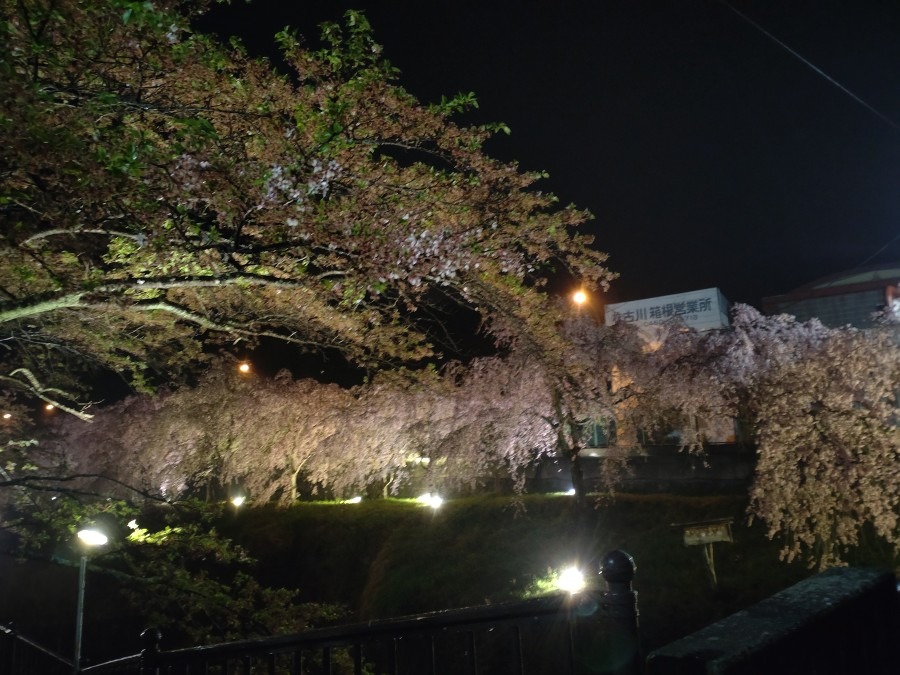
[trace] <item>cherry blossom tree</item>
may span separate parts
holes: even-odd
[[[287,30],[277,36],[285,70],[192,30],[192,22],[207,6],[207,0],[0,0],[0,127],[5,142],[0,164],[0,415],[0,482],[7,526],[14,530],[27,514],[52,513],[112,494],[171,500],[201,486],[248,481],[255,498],[292,498],[298,474],[341,493],[374,481],[399,482],[423,448],[439,447],[429,465],[436,478],[469,480],[462,467],[487,465],[475,442],[505,432],[476,418],[482,412],[451,383],[432,376],[430,366],[464,355],[474,332],[504,351],[517,341],[553,355],[555,309],[544,289],[547,278],[561,271],[580,278],[588,288],[604,286],[611,276],[589,238],[576,232],[590,215],[539,190],[540,175],[488,157],[482,145],[504,125],[469,126],[461,120],[475,99],[467,94],[424,105],[399,86],[397,73],[382,57],[363,14],[348,12],[343,23],[324,26],[321,48],[308,47]],[[222,349],[250,349],[264,338],[301,350],[337,350],[376,377],[370,389],[353,391],[301,381],[228,381],[223,373],[202,374]],[[35,445],[27,420],[28,402],[38,399],[84,422],[94,416],[91,401],[111,375],[142,393],[170,383],[206,383],[154,398],[134,398],[105,409],[92,425],[70,427],[56,444]],[[496,457],[518,463],[525,446],[512,444]],[[391,370],[406,368],[402,386],[391,381]],[[491,410],[519,405],[512,393]]]
[[[372,485],[383,485],[387,491],[399,489],[414,470],[425,471],[433,486],[461,488],[474,485],[500,468],[522,480],[522,470],[531,462],[549,430],[539,417],[546,401],[536,400],[534,381],[490,358],[461,373],[459,382],[452,377],[411,378],[387,374],[368,385],[347,389],[306,379],[294,381],[286,374],[274,379],[238,375],[231,369],[213,369],[198,386],[152,397],[139,395],[100,410],[91,425],[61,420],[55,441],[44,444],[66,455],[67,473],[82,476],[81,484],[102,493],[120,483],[170,499],[179,499],[203,486],[239,484],[256,500],[295,500],[298,479],[342,497],[352,496]],[[507,390],[486,389],[479,380],[497,381],[501,371],[507,383]],[[540,411],[528,411],[529,406],[543,406]]]
[[[673,323],[655,349],[649,349],[629,325],[605,327],[579,317],[556,326],[568,350],[537,358],[520,344],[504,357],[483,358],[410,379],[401,373],[384,374],[350,391],[306,380],[242,378],[231,370],[214,371],[195,389],[186,388],[156,399],[136,397],[102,412],[92,425],[67,424],[60,431],[60,444],[79,473],[104,472],[117,478],[142,476],[141,489],[177,495],[210,479],[245,483],[259,499],[293,499],[297,475],[346,497],[374,484],[396,489],[417,470],[436,486],[472,487],[495,475],[509,475],[522,490],[525,473],[537,459],[553,457],[570,463],[577,483],[583,421],[616,419],[620,445],[611,449],[611,471],[640,440],[625,430],[679,429],[683,451],[702,452],[706,441],[703,420],[736,417],[758,452],[757,472],[750,493],[751,513],[767,522],[772,536],[785,536],[785,557],[803,556],[825,566],[841,558],[869,526],[896,547],[900,542],[897,518],[900,513],[897,398],[900,364],[895,326],[864,330],[827,328],[817,321],[799,322],[787,316],[764,317],[750,307],[738,305],[731,329],[699,334]]]
[[[751,511],[766,521],[771,535],[778,533],[786,536],[785,556],[791,559],[803,554],[823,567],[843,559],[848,548],[858,543],[863,528],[870,527],[900,552],[900,425],[900,388],[900,342],[895,327],[885,325],[868,330],[827,328],[817,321],[799,322],[788,316],[764,317],[743,306],[736,315],[735,330],[726,349],[730,369],[727,394],[751,422],[759,458],[751,496]]]
[[[758,461],[750,495],[750,513],[766,522],[770,536],[784,537],[786,559],[802,557],[821,568],[842,560],[868,527],[900,551],[900,490],[897,479],[900,468],[900,430],[898,413],[900,373],[900,338],[895,324],[883,323],[871,329],[829,328],[816,320],[801,322],[788,315],[763,316],[747,305],[736,305],[731,329],[703,334],[673,329],[645,366],[657,374],[651,379],[643,378],[643,414],[656,415],[672,402],[669,420],[685,431],[682,442],[691,449],[702,447],[702,434],[689,421],[711,416],[730,416],[739,420],[757,452]]]
[[[442,372],[382,372],[369,383],[348,389],[307,379],[294,381],[286,371],[273,379],[240,373],[229,367],[214,368],[198,385],[152,397],[139,395],[100,410],[90,425],[61,421],[56,440],[48,446],[66,454],[69,473],[106,477],[169,498],[179,498],[204,485],[242,484],[257,500],[294,500],[299,479],[346,498],[376,484],[388,491],[399,489],[415,473],[435,487],[468,490],[496,476],[510,477],[516,489],[523,490],[527,471],[541,458],[554,458],[577,467],[584,419],[612,416],[623,392],[610,390],[611,367],[624,344],[638,344],[628,326],[610,329],[576,320],[558,340],[567,339],[569,350],[537,359],[529,351],[515,348],[502,357],[486,357],[447,365]],[[569,338],[592,336],[593,342],[578,343]]]
[[[194,371],[216,348],[270,337],[300,349],[337,349],[362,366],[374,369],[423,364],[439,358],[456,325],[446,318],[463,311],[498,341],[512,335],[535,342],[547,337],[540,324],[554,311],[541,289],[550,274],[566,269],[590,287],[605,285],[610,275],[588,238],[573,232],[589,215],[535,188],[540,176],[488,157],[481,145],[503,125],[465,126],[455,121],[473,101],[469,94],[425,106],[397,84],[397,72],[383,59],[363,14],[349,12],[343,25],[325,25],[321,50],[307,47],[287,31],[277,35],[286,71],[191,30],[190,23],[207,2],[100,0],[3,0],[0,106],[5,151],[0,159],[2,235],[0,241],[0,380],[5,388],[43,398],[72,413],[89,416],[75,396],[85,390],[85,375],[111,371],[139,389]]]

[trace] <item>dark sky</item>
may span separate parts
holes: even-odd
[[[388,59],[402,71],[401,84],[426,103],[462,91],[475,91],[481,105],[471,121],[504,121],[513,135],[491,142],[490,153],[551,174],[545,188],[593,213],[597,247],[611,254],[609,266],[621,275],[605,300],[611,302],[718,286],[730,300],[758,304],[760,297],[782,293],[818,277],[858,266],[900,260],[900,175],[900,0],[787,1],[735,0],[732,5],[889,119],[880,118],[717,0],[596,0],[592,2],[484,0],[478,2],[433,0],[353,1],[232,0],[232,5],[214,10],[215,26],[225,33],[240,34],[253,53],[265,53],[275,32],[290,24],[316,44],[319,22],[339,19],[346,8],[365,9]]]

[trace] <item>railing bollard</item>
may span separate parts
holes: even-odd
[[[14,622],[9,622],[3,627],[3,631],[8,637],[7,644],[9,648],[8,651],[8,661],[6,673],[14,673],[16,668],[18,642],[16,639],[16,628]]]
[[[140,659],[140,671],[141,675],[157,675],[158,671],[158,665],[159,646],[162,636],[160,631],[155,628],[148,628],[141,633],[141,641],[144,646],[141,652]]]
[[[631,586],[637,568],[632,556],[622,550],[615,550],[606,554],[601,563],[600,572],[607,585],[607,591],[602,594],[600,602],[606,616],[608,617],[611,631],[611,643],[613,647],[614,661],[606,672],[618,675],[637,675],[643,672],[642,657],[639,636],[637,594]]]

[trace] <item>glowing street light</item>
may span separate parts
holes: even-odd
[[[45,405],[44,408],[47,411],[51,411],[55,409],[55,405],[49,403]]]
[[[580,307],[586,303],[588,299],[587,293],[583,290],[579,289],[572,295],[572,299],[575,304]]]
[[[84,599],[86,580],[87,551],[85,550],[80,559],[77,603],[76,612],[75,652],[73,662],[73,674],[78,675],[80,671],[84,605]],[[91,528],[85,528],[77,532],[78,539],[87,547],[93,547],[105,545],[108,541],[108,537],[101,531]]]
[[[250,372],[251,368],[249,362],[244,361],[239,364],[238,369],[241,373],[245,374]]]
[[[105,545],[108,541],[108,537],[103,533],[98,530],[90,528],[80,530],[77,534],[78,538],[87,546],[100,546]]]
[[[231,499],[231,503],[237,508],[238,508],[244,504],[247,498],[241,495],[237,495],[239,496],[235,496]]]

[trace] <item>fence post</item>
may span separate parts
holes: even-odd
[[[15,624],[13,622],[9,622],[4,626],[0,627],[4,635],[8,636],[5,640],[9,649],[7,653],[8,658],[7,669],[3,672],[14,673],[17,659],[17,653],[18,642],[16,638]]]
[[[159,644],[162,636],[160,631],[155,628],[148,628],[141,633],[141,641],[144,646],[140,655],[140,675],[157,675],[158,671],[158,666]]]
[[[612,641],[615,646],[616,661],[608,672],[617,675],[637,675],[643,672],[642,659],[639,636],[637,594],[631,586],[637,568],[632,556],[622,550],[615,550],[606,554],[601,563],[600,573],[607,585],[607,591],[601,596],[601,603],[609,620]]]

